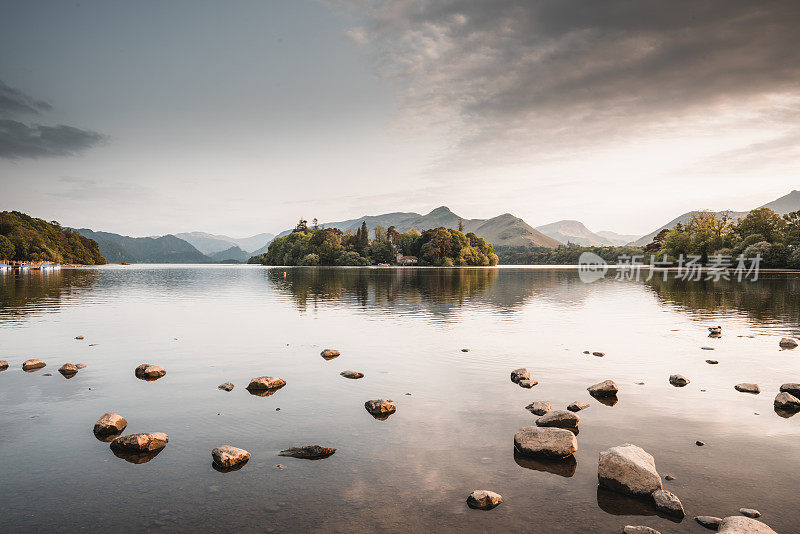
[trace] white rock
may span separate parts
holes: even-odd
[[[514,437],[514,447],[521,454],[531,456],[537,456],[553,458],[567,458],[577,451],[577,440],[575,434],[569,430],[552,427],[540,427],[530,426],[519,429]]]
[[[662,488],[661,478],[656,469],[653,457],[638,446],[631,444],[625,444],[602,451],[599,456],[598,479],[600,485],[618,492],[638,496],[647,496]]]
[[[540,417],[536,421],[536,425],[540,427],[555,427],[569,429],[577,428],[580,419],[578,415],[570,411],[561,410],[557,411],[551,411]]]
[[[674,517],[683,518],[685,514],[685,512],[681,502],[677,496],[666,490],[661,489],[653,492],[652,496],[655,502],[656,508]]]
[[[722,519],[718,532],[721,534],[777,534],[774,530],[765,524],[755,519],[742,516],[729,516]]]

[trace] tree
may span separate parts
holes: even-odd
[[[763,236],[765,240],[771,243],[781,241],[783,236],[783,232],[786,226],[786,221],[769,208],[760,208],[750,212],[747,216],[740,220],[738,224],[735,228],[735,232],[743,239],[752,234],[759,234]]]
[[[307,220],[306,220],[301,217],[299,221],[293,231],[296,232],[304,232],[308,229],[307,224]]]
[[[369,244],[369,234],[367,226],[365,221],[364,221],[356,235],[356,246],[359,251],[364,251]]]
[[[319,229],[318,219],[315,216],[312,221],[313,229],[315,230]]]
[[[390,243],[395,244],[397,243],[397,239],[398,239],[400,235],[397,231],[394,225],[391,225],[387,230],[387,237],[390,242]]]
[[[385,228],[379,225],[376,225],[373,230],[375,238],[375,241],[382,242],[386,242],[388,241],[387,237],[387,233]]]
[[[9,239],[2,235],[0,235],[0,260],[5,259],[7,260],[13,258],[15,253],[15,248]]]
[[[458,231],[463,233],[464,229],[463,220],[460,216],[458,219]]]

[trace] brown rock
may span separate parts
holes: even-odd
[[[66,376],[72,376],[78,372],[78,368],[75,364],[67,363],[63,365],[57,370],[63,375]]]
[[[246,389],[249,391],[273,391],[281,388],[285,386],[286,382],[282,379],[275,377],[264,376],[260,377],[252,378]]]
[[[95,423],[93,430],[94,434],[99,437],[104,437],[119,434],[126,428],[127,424],[126,419],[118,414],[111,412],[107,412]]]
[[[531,388],[538,384],[538,381],[530,379],[523,379],[518,382],[518,385],[521,387],[530,389]]]
[[[790,338],[782,338],[779,343],[779,347],[786,349],[793,349],[797,347],[799,343],[795,340]]]
[[[164,368],[156,365],[148,364],[142,364],[135,368],[135,377],[145,380],[155,380],[164,376],[166,372]]]
[[[9,367],[9,366],[8,362],[4,360],[0,360],[0,371],[5,370]]]
[[[593,354],[591,355],[598,357],[604,357],[605,355],[605,353],[603,352],[596,351],[591,353]]]
[[[520,368],[511,372],[511,381],[518,384],[522,380],[530,380],[530,372],[525,368]]]
[[[615,396],[619,392],[619,388],[615,382],[611,380],[607,380],[593,385],[586,389],[592,396],[597,397],[611,397]]]
[[[776,397],[774,401],[774,406],[776,409],[780,409],[789,411],[800,410],[800,399],[787,392],[780,392]]]
[[[332,349],[324,349],[320,354],[324,359],[329,360],[337,357],[340,356],[340,351]]]
[[[624,527],[623,532],[625,534],[660,534],[660,532],[650,527],[644,526],[633,526],[629,525]]]
[[[785,383],[780,386],[780,392],[785,392],[795,397],[800,398],[800,383]]]
[[[83,340],[85,336],[79,335],[74,338],[77,340]]]
[[[396,406],[392,404],[392,401],[388,399],[379,399],[375,400],[370,400],[365,403],[365,409],[374,417],[380,419],[385,419],[396,411]]]
[[[311,446],[294,447],[280,451],[279,455],[282,456],[313,460],[326,458],[332,455],[336,452],[336,448],[323,447],[319,445],[309,445]]]
[[[230,382],[226,382],[224,383],[219,385],[217,389],[223,390],[229,392],[233,390],[234,388],[234,384]]]
[[[341,371],[340,375],[346,378],[353,379],[359,379],[365,377],[364,373],[363,373],[356,371],[351,370],[347,370],[342,372]]]
[[[131,434],[118,437],[111,442],[110,446],[112,450],[137,453],[142,452],[151,452],[160,450],[164,448],[168,442],[168,438],[167,434],[158,432],[146,433]]]
[[[638,446],[630,444],[624,444],[601,452],[599,457],[598,474],[599,485],[618,492],[636,496],[647,496],[662,488],[661,478],[656,469],[653,457]]]
[[[722,519],[718,532],[721,534],[777,534],[774,530],[765,524],[755,519],[742,516],[729,516]]]
[[[678,374],[674,374],[669,376],[669,383],[676,387],[683,387],[690,383],[690,380],[682,375]]]
[[[536,421],[536,425],[540,427],[554,427],[568,429],[573,429],[577,428],[580,419],[578,415],[570,411],[560,410],[558,411],[552,411],[540,417]]]
[[[545,401],[535,401],[525,407],[525,409],[536,415],[541,416],[553,410],[552,406],[549,402]]]
[[[24,361],[21,368],[25,371],[31,371],[45,367],[46,363],[41,360],[37,359],[31,359]]]
[[[570,457],[577,449],[577,439],[573,432],[561,428],[551,427],[538,427],[530,426],[519,429],[514,437],[514,447],[521,455],[559,459]]]
[[[467,501],[468,507],[476,509],[489,510],[499,505],[502,501],[501,495],[488,490],[475,490],[468,496]]]
[[[685,517],[685,512],[681,502],[677,496],[670,492],[662,489],[660,489],[653,492],[652,495],[657,509],[665,513],[674,517],[681,518]]]
[[[760,394],[760,389],[758,385],[753,383],[741,383],[736,385],[735,384],[735,389],[740,392],[755,394]]]
[[[567,410],[571,411],[572,412],[577,412],[586,409],[587,409],[591,406],[588,403],[575,401],[567,406]]]
[[[213,463],[222,468],[228,469],[236,467],[248,461],[250,457],[250,453],[246,450],[228,445],[225,445],[214,448],[212,451],[212,455]]]

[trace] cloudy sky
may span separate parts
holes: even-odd
[[[0,209],[14,209],[63,224],[139,236],[198,230],[240,236],[288,228],[300,217],[337,220],[392,211],[426,212],[442,204],[470,219],[511,212],[535,226],[563,219],[579,219],[592,229],[643,235],[688,209],[751,209],[800,187],[800,1],[658,0],[274,0],[216,2],[0,1]]]

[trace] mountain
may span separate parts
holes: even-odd
[[[788,194],[762,206],[768,208],[781,215],[800,210],[800,190],[794,190]]]
[[[558,241],[565,243],[572,243],[584,246],[611,246],[613,243],[606,238],[591,231],[581,222],[574,220],[564,220],[537,227],[535,229]]]
[[[615,246],[622,246],[638,238],[638,235],[621,234],[611,231],[599,231],[595,233],[605,238],[609,241]]]
[[[474,230],[475,234],[496,246],[535,246],[551,248],[555,248],[563,244],[559,241],[548,236],[530,226],[521,219],[507,213],[484,221],[479,227]]]
[[[168,235],[156,238],[150,237],[135,238],[107,232],[96,232],[89,229],[77,229],[78,233],[98,243],[100,251],[109,263],[209,263],[210,259],[189,243],[172,235]]]
[[[208,256],[215,262],[223,262],[227,263],[238,262],[245,263],[252,255],[238,247],[239,246],[234,246],[229,249],[211,254]]]
[[[176,233],[175,236],[188,242],[204,254],[209,255],[219,252],[225,251],[233,247],[238,247],[245,251],[253,251],[263,246],[271,241],[275,236],[270,233],[263,233],[248,237],[242,238],[235,238],[224,235],[218,235],[201,232]]]
[[[34,218],[17,211],[2,211],[0,215],[0,260],[35,261],[43,261],[89,265],[105,264],[106,262],[96,242],[68,228],[64,228],[56,221],[49,222],[42,219]]]

